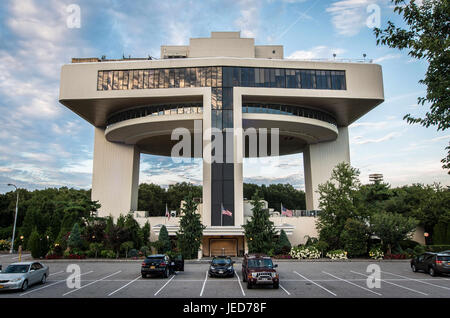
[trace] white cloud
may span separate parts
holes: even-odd
[[[399,132],[392,132],[378,138],[373,138],[363,139],[363,137],[361,136],[354,137],[352,141],[350,142],[353,144],[357,144],[359,145],[371,143],[380,143],[388,141],[400,136],[401,136],[401,133]]]
[[[240,0],[239,2],[240,12],[240,16],[233,23],[240,29],[242,37],[256,38],[258,34],[258,31],[260,23],[259,14],[259,10],[261,3],[257,0]]]
[[[345,49],[337,48],[332,48],[325,46],[317,46],[307,50],[299,50],[294,52],[286,58],[289,59],[304,59],[306,60],[324,58],[329,58],[329,59],[333,58],[333,54],[337,54],[337,57],[347,51]]]
[[[387,54],[378,58],[376,58],[372,61],[375,63],[380,63],[387,60],[397,59],[402,57],[402,55],[400,54],[396,54],[390,53],[392,54]]]
[[[366,26],[366,20],[368,15],[366,11],[367,6],[371,4],[376,3],[376,0],[340,0],[333,3],[325,10],[330,13],[332,17],[332,23],[336,29],[338,34],[346,36],[353,36],[359,33],[362,28]]]

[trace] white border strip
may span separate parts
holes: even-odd
[[[325,274],[326,274],[341,281],[343,281],[354,286],[358,287],[362,289],[370,292],[379,296],[382,296],[382,294],[369,289],[358,285],[352,282],[345,279],[340,278],[329,273],[324,271],[321,272]]]
[[[123,271],[120,270],[116,272],[105,277],[94,281],[88,284],[84,285],[79,288],[74,289],[62,295],[63,296],[65,296],[72,293],[80,290],[91,285],[110,277],[118,274]]]
[[[333,292],[324,287],[309,279],[295,271],[292,271],[296,274],[309,282],[310,282],[315,285],[331,294],[336,297],[337,295]]]
[[[114,294],[119,291],[128,286],[140,278],[141,278],[141,276],[140,274],[137,278],[129,282],[123,286],[118,289],[114,291],[109,294],[108,293],[108,297]]]
[[[381,279],[378,279],[381,281],[398,287],[414,292],[421,294],[425,296],[428,296],[428,294],[417,290],[400,285],[396,284],[392,282]],[[353,271],[350,271],[350,272],[367,277],[369,277],[369,276],[364,274]]]

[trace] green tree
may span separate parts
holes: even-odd
[[[133,250],[134,244],[132,241],[125,241],[127,242],[123,242],[120,246],[121,251],[124,251],[125,253],[125,257],[128,258],[128,253],[132,248]]]
[[[288,254],[291,248],[291,244],[284,230],[282,229],[280,232],[280,234],[276,243],[275,253],[278,254]]]
[[[362,221],[367,217],[369,213],[365,206],[357,199],[361,197],[358,193],[361,187],[358,177],[360,171],[352,167],[347,163],[340,163],[332,171],[331,179],[325,183],[318,186],[319,200],[319,207],[321,211],[318,219],[317,226],[321,240],[325,241],[328,243],[331,250],[340,249],[344,248],[341,239],[341,233],[343,232],[347,219],[353,219]]]
[[[367,253],[368,228],[364,223],[358,220],[352,219],[347,219],[340,237],[344,250],[347,251],[350,257],[354,257],[361,256]]]
[[[450,244],[450,241],[447,240],[449,236],[447,232],[449,228],[449,224],[442,222],[438,222],[434,227],[433,231],[432,240],[433,244],[440,245]]]
[[[404,118],[409,123],[417,123],[425,127],[434,126],[443,131],[450,127],[450,82],[450,26],[449,22],[450,2],[446,0],[423,0],[420,5],[413,1],[407,2],[403,0],[391,0],[394,5],[394,12],[402,16],[405,28],[396,26],[393,22],[389,21],[386,29],[375,28],[375,33],[377,40],[377,44],[385,45],[402,50],[406,49],[411,57],[426,60],[428,64],[428,68],[423,78],[419,82],[427,87],[426,97],[419,97],[418,102],[423,105],[427,103],[431,106],[423,118],[417,117],[407,114]],[[450,144],[446,147],[447,151],[447,157],[441,160],[445,169],[450,169]]]
[[[177,233],[177,238],[178,246],[181,252],[185,259],[191,259],[197,257],[197,256],[203,236],[203,231],[206,227],[202,224],[200,216],[197,212],[197,203],[194,201],[192,193],[185,198],[185,203],[182,209],[182,215],[180,219],[180,223],[179,230]]]
[[[145,246],[149,243],[150,235],[151,230],[150,223],[147,221],[144,225],[141,230],[142,234],[143,244]]]
[[[28,241],[28,248],[31,252],[32,257],[37,259],[38,258],[42,257],[41,240],[39,233],[35,227],[32,232]]]
[[[161,250],[157,251],[164,254],[170,252],[172,248],[171,247],[171,241],[169,235],[169,234],[165,225],[162,225],[161,229],[160,229],[158,241],[160,242],[160,249]]]
[[[101,243],[90,243],[89,246],[89,250],[94,254],[95,258],[97,258],[99,253],[101,252],[103,248],[103,244]]]
[[[68,247],[72,248],[73,249],[79,248],[81,247],[83,242],[81,236],[80,228],[77,222],[73,226],[68,239],[67,243]]]
[[[250,253],[267,253],[274,248],[274,242],[275,230],[273,222],[269,218],[269,213],[267,209],[263,209],[263,203],[262,203],[258,193],[255,193],[252,199],[252,215],[250,219],[243,227],[245,231],[245,237],[248,244],[248,248]]]
[[[392,248],[397,246],[400,241],[410,238],[415,230],[418,223],[414,218],[409,217],[405,217],[401,215],[396,213],[391,213],[381,212],[375,214],[371,216],[370,221],[370,228],[373,234],[379,237],[384,245],[386,246],[388,254],[391,254]]]

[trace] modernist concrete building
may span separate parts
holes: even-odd
[[[225,133],[224,156],[233,160],[225,162],[211,162],[213,152],[193,149],[191,157],[203,157],[203,203],[201,207],[202,221],[206,226],[203,254],[208,255],[218,248],[226,248],[230,254],[238,254],[245,250],[242,226],[244,222],[242,157],[258,156],[261,149],[255,154],[245,149],[243,128],[279,128],[279,155],[302,153],[308,210],[318,209],[317,186],[329,179],[333,167],[340,162],[350,162],[348,126],[382,102],[384,98],[381,65],[363,62],[310,61],[283,59],[283,46],[255,45],[253,38],[241,38],[239,32],[212,32],[211,38],[192,38],[188,46],[161,46],[161,59],[73,59],[72,63],[62,67],[60,93],[60,102],[93,125],[95,130],[92,199],[101,202],[100,215],[117,215],[137,210],[140,153],[170,156],[176,140],[170,140],[173,129],[182,127],[187,129],[200,139],[204,149],[208,149],[212,139],[211,128],[232,128],[235,132],[231,138]],[[292,225],[278,224],[278,228],[284,228],[291,233],[296,230]],[[234,214],[222,218],[221,205]],[[176,224],[168,232],[175,234]]]

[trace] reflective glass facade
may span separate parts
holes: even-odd
[[[224,67],[217,66],[213,67],[203,67],[156,69],[126,70],[106,70],[98,72],[97,85],[97,91],[112,90],[147,89],[164,88],[207,87],[263,87],[317,89],[344,90],[346,89],[345,71],[339,70],[282,69],[274,68],[232,67]]]

